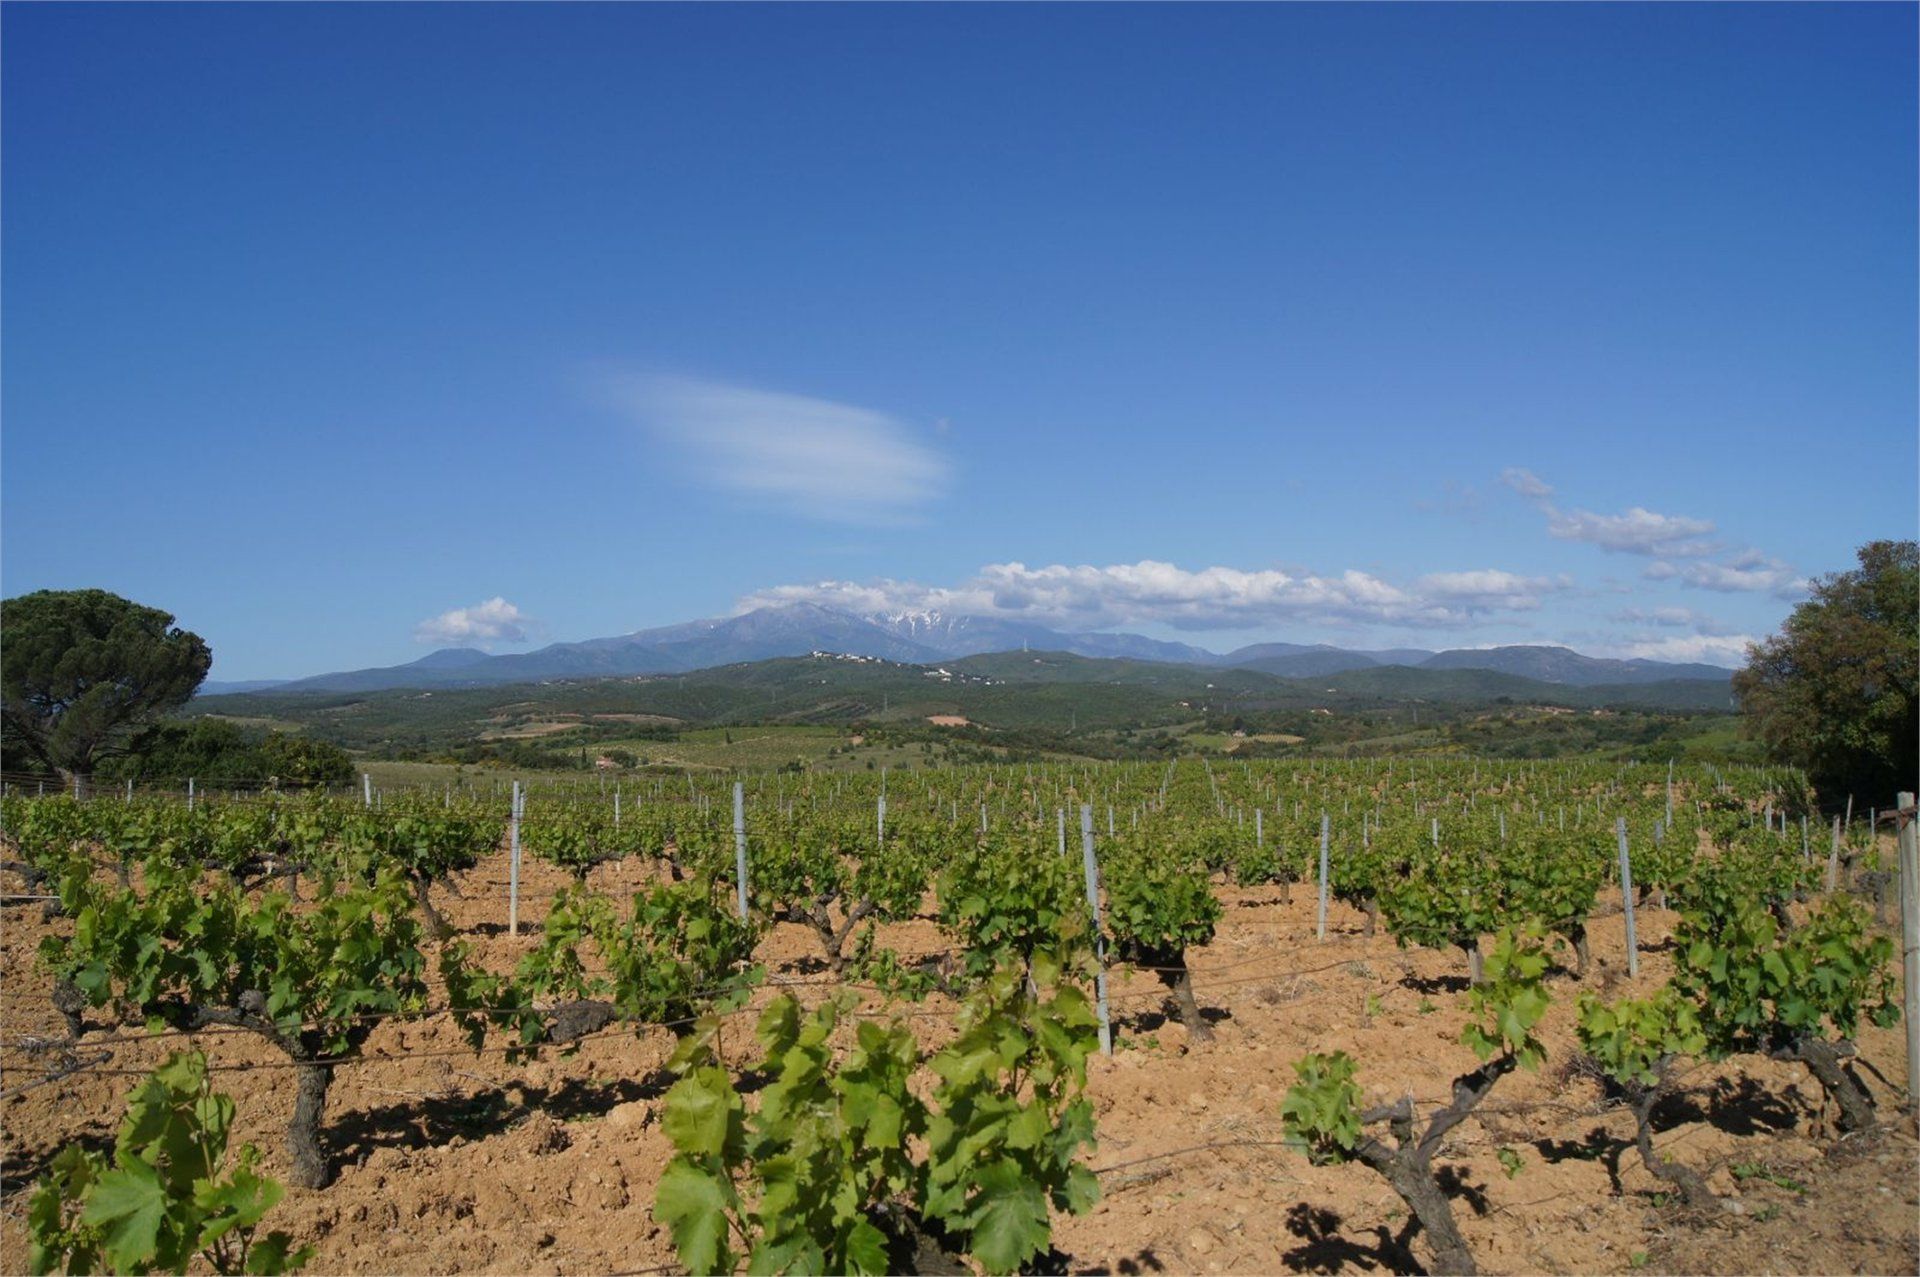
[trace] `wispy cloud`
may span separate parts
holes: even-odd
[[[1554,488],[1528,469],[1509,466],[1500,475],[1502,484],[1527,499],[1547,517],[1549,534],[1559,539],[1585,542],[1611,552],[1687,557],[1712,554],[1720,547],[1704,539],[1716,530],[1712,521],[1679,515],[1662,514],[1636,506],[1620,514],[1608,515],[1581,509],[1564,511],[1553,503]]]
[[[1765,555],[1756,550],[1746,550],[1721,562],[1696,561],[1677,564],[1661,560],[1649,565],[1642,574],[1651,580],[1675,580],[1696,588],[1722,593],[1765,592],[1783,600],[1793,600],[1804,596],[1808,588],[1808,581],[1788,563]]]
[[[948,460],[901,420],[877,410],[826,400],[681,377],[631,376],[612,379],[605,388],[614,403],[657,439],[674,447],[699,481],[811,519],[856,523],[901,523],[944,494],[952,472]]]
[[[449,610],[419,623],[414,630],[415,642],[483,646],[495,643],[525,643],[533,637],[538,624],[505,598],[497,596],[478,604]]]
[[[1658,513],[1639,507],[1633,507],[1618,515],[1605,515],[1583,510],[1549,513],[1548,532],[1557,538],[1588,543],[1607,551],[1633,554],[1684,556],[1709,554],[1719,547],[1703,539],[1714,531],[1715,524],[1707,520]]]
[[[1650,608],[1627,608],[1612,614],[1612,619],[1632,624],[1649,625],[1665,628],[1684,628],[1693,630],[1700,635],[1721,637],[1733,634],[1732,628],[1714,617],[1684,606],[1657,606]]]
[[[1751,547],[1737,548],[1710,538],[1717,528],[1712,521],[1688,516],[1663,514],[1636,506],[1618,514],[1607,515],[1585,510],[1562,510],[1553,503],[1554,488],[1526,469],[1511,467],[1501,473],[1501,483],[1529,500],[1546,517],[1548,533],[1556,538],[1593,544],[1606,551],[1643,555],[1656,559],[1641,574],[1644,579],[1673,582],[1715,592],[1766,592],[1786,601],[1803,597],[1809,584],[1794,566]]]
[[[1619,641],[1605,648],[1603,654],[1622,658],[1655,660],[1673,662],[1699,662],[1729,667],[1745,665],[1748,646],[1759,640],[1747,634],[1717,635],[1694,634],[1641,636]]]
[[[1421,577],[1417,584],[1418,592],[1425,598],[1449,604],[1489,610],[1533,610],[1539,608],[1543,596],[1572,588],[1572,579],[1567,576],[1525,576],[1497,569],[1484,569],[1472,571],[1436,573]]]
[[[1529,470],[1521,467],[1508,467],[1501,472],[1500,479],[1503,484],[1523,496],[1535,500],[1545,500],[1553,495],[1554,489]]]
[[[1571,586],[1567,578],[1526,577],[1496,569],[1432,574],[1403,586],[1354,568],[1333,575],[1211,566],[1194,571],[1151,559],[1130,564],[1029,566],[1018,562],[990,564],[959,586],[941,586],[887,579],[866,582],[830,581],[774,587],[742,598],[739,610],[805,600],[857,613],[901,614],[925,611],[1019,619],[1072,628],[1095,629],[1127,624],[1163,624],[1194,630],[1250,628],[1277,622],[1324,624],[1362,623],[1419,627],[1462,626],[1485,614],[1537,610],[1543,595]]]

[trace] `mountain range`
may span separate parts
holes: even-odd
[[[203,684],[201,696],[270,690],[278,692],[367,692],[407,688],[431,689],[681,673],[728,665],[823,652],[923,665],[995,652],[1026,650],[1209,667],[1246,669],[1287,678],[1312,678],[1384,667],[1489,671],[1574,687],[1698,680],[1728,681],[1731,672],[1713,665],[1591,658],[1564,647],[1527,645],[1436,651],[1420,649],[1351,650],[1329,645],[1262,643],[1219,654],[1195,646],[1123,633],[1057,631],[1037,624],[932,612],[859,615],[810,603],[796,602],[606,638],[553,644],[528,653],[494,655],[472,648],[444,648],[407,664],[318,675],[289,681]]]

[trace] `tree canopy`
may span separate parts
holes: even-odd
[[[174,626],[174,616],[100,589],[71,591],[40,591],[0,602],[0,724],[7,754],[21,754],[66,777],[87,776],[102,759],[122,751],[140,730],[189,699],[210,670],[211,652],[200,636]]]
[[[1809,599],[1797,607],[1778,634],[1750,648],[1748,666],[1734,676],[1734,689],[1751,733],[1761,738],[1773,758],[1804,768],[1828,806],[1852,796],[1859,802],[1887,805],[1898,791],[1914,789],[1920,768],[1920,712],[1916,700],[1916,682],[1920,677],[1920,544],[1909,541],[1875,541],[1858,549],[1859,569],[1817,578]]]
[[[165,721],[142,732],[125,746],[125,753],[100,766],[99,776],[177,782],[192,777],[211,784],[230,779],[273,780],[288,786],[328,786],[352,784],[355,775],[352,760],[345,751],[325,741],[274,731],[248,730],[222,718],[200,717],[187,722]]]

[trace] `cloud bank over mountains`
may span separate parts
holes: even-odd
[[[1124,564],[989,562],[954,584],[892,577],[799,581],[756,589],[736,599],[733,615],[792,604],[812,604],[860,617],[972,617],[1081,633],[1155,627],[1189,633],[1259,631],[1294,641],[1321,632],[1347,635],[1378,628],[1403,636],[1451,632],[1464,645],[1571,640],[1609,657],[1738,665],[1756,636],[1694,607],[1651,600],[1603,614],[1583,610],[1604,591],[1578,585],[1572,575],[1478,566],[1398,577],[1352,567],[1336,571],[1217,564],[1192,568],[1153,558]],[[622,382],[636,418],[663,438],[680,441],[715,486],[784,500],[806,516],[883,523],[906,518],[942,493],[950,474],[943,458],[892,417],[850,405],[685,379],[653,377]],[[1758,550],[1722,544],[1712,520],[1633,507],[1613,515],[1557,505],[1555,488],[1529,470],[1509,467],[1499,480],[1544,515],[1546,536],[1648,560],[1640,579],[1719,594],[1765,594],[1784,601],[1801,597],[1807,582],[1793,566]],[[530,642],[543,628],[502,596],[423,620],[414,633],[419,642],[486,647]],[[1639,592],[1616,581],[1616,592]]]
[[[1125,625],[1164,625],[1183,630],[1235,630],[1279,624],[1373,624],[1420,628],[1453,628],[1492,613],[1538,610],[1544,596],[1572,587],[1569,577],[1530,577],[1495,569],[1434,573],[1400,585],[1355,568],[1328,575],[1214,566],[1192,570],[1152,559],[1129,564],[1029,566],[1019,562],[988,564],[958,586],[939,586],[893,579],[860,582],[833,580],[773,587],[748,594],[735,604],[738,612],[781,603],[809,602],[862,614],[944,613],[1024,620],[1046,625],[1095,630]]]

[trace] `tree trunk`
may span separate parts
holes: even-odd
[[[1873,1100],[1845,1065],[1839,1049],[1832,1043],[1810,1036],[1801,1036],[1788,1053],[1790,1057],[1805,1063],[1826,1092],[1840,1106],[1841,1114],[1838,1125],[1841,1131],[1850,1133],[1872,1129],[1877,1123]]]
[[[1377,898],[1370,893],[1362,897],[1360,904],[1365,916],[1363,931],[1363,936],[1369,938],[1375,936],[1380,915]]]
[[[1574,951],[1577,965],[1576,978],[1584,980],[1588,972],[1591,959],[1590,942],[1584,923],[1576,923],[1569,934]]]
[[[86,998],[72,981],[62,978],[55,981],[52,991],[52,1003],[65,1021],[71,1038],[78,1039],[84,1032],[83,1013],[88,1004]]]
[[[1367,1139],[1355,1152],[1385,1178],[1418,1220],[1433,1254],[1433,1273],[1471,1277],[1478,1272],[1476,1264],[1460,1232],[1448,1200],[1425,1158],[1414,1148],[1387,1149],[1380,1141]]]
[[[1635,1104],[1634,1109],[1637,1124],[1636,1145],[1643,1165],[1655,1177],[1679,1190],[1689,1207],[1700,1210],[1710,1210],[1718,1205],[1718,1199],[1700,1175],[1687,1166],[1656,1156],[1652,1146],[1651,1114],[1658,1097],[1657,1092],[1649,1092]]]
[[[1484,958],[1477,937],[1461,946],[1467,952],[1470,984],[1476,986],[1482,983],[1484,978]]]
[[[1794,927],[1788,899],[1783,896],[1776,897],[1769,902],[1768,908],[1778,924],[1780,932],[1784,935],[1793,931]]]
[[[1516,1067],[1516,1056],[1501,1055],[1453,1081],[1451,1103],[1435,1112],[1422,1135],[1415,1139],[1413,1106],[1410,1097],[1391,1107],[1362,1114],[1362,1123],[1387,1120],[1396,1145],[1390,1148],[1378,1138],[1365,1137],[1355,1149],[1353,1154],[1385,1177],[1426,1232],[1434,1255],[1433,1272],[1444,1274],[1475,1274],[1476,1264],[1459,1231],[1449,1201],[1432,1172],[1431,1159],[1448,1133],[1468,1118],[1504,1075]]]
[[[829,918],[823,909],[816,909],[807,915],[806,919],[815,932],[827,961],[833,973],[837,976],[844,974],[846,959],[842,952]]]
[[[408,878],[413,890],[413,894],[427,924],[430,933],[435,940],[444,941],[452,935],[452,929],[434,907],[430,899],[428,878],[420,874],[409,874]]]
[[[1192,1042],[1211,1042],[1214,1038],[1213,1030],[1201,1014],[1194,995],[1190,970],[1186,963],[1184,948],[1172,952],[1164,964],[1167,969],[1160,972],[1162,979],[1172,987],[1181,1020]]]
[[[333,1171],[322,1145],[321,1131],[332,1072],[332,1065],[299,1062],[296,1066],[297,1092],[294,1113],[288,1128],[288,1150],[292,1163],[291,1181],[299,1187],[317,1189],[326,1187],[333,1179]]]
[[[829,901],[816,901],[805,917],[814,929],[835,975],[844,974],[847,962],[845,951],[846,942],[860,922],[873,912],[875,907],[870,900],[862,900],[850,907],[839,928],[833,925]]]

